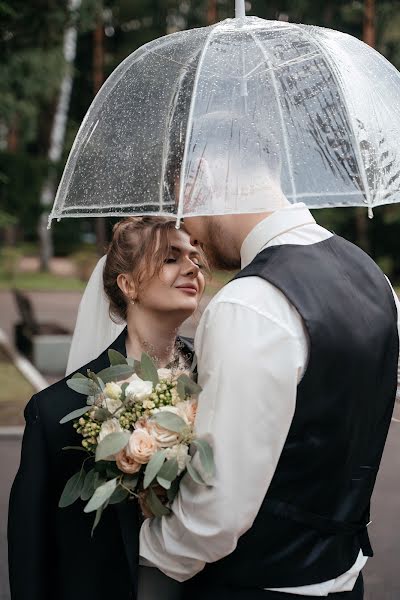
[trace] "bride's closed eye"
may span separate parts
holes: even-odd
[[[165,260],[165,264],[169,264],[176,263],[178,259],[173,257],[170,257]],[[197,261],[191,259],[194,264],[200,269],[204,269],[205,267],[202,263],[196,262]]]

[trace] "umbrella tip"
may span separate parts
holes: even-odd
[[[245,11],[245,0],[235,0],[235,18],[241,18],[246,16]]]
[[[369,206],[368,209],[368,215],[369,219],[373,219],[374,217],[373,210],[371,206]]]

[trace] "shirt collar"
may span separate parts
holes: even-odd
[[[274,212],[256,225],[250,232],[245,239],[241,248],[241,269],[245,268],[255,257],[261,250],[275,238],[291,230],[304,225],[316,223],[310,212],[307,208],[304,203],[297,203],[278,210]]]

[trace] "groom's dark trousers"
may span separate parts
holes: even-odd
[[[191,586],[189,581],[185,586],[185,594],[182,600],[316,600],[317,596],[309,596],[285,593],[253,588],[243,588],[227,586],[216,586],[211,590],[209,586],[204,587],[195,583]],[[362,600],[364,590],[362,574],[360,574],[352,591],[346,592],[337,592],[324,597],[330,600]]]

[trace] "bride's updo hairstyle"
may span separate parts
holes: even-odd
[[[175,229],[175,219],[169,219],[165,217],[150,216],[130,217],[119,222],[114,226],[112,238],[108,251],[103,273],[104,290],[110,302],[110,316],[116,322],[127,320],[127,301],[125,296],[118,286],[117,279],[120,274],[131,273],[136,290],[140,290],[147,282],[160,273],[170,252],[170,232]],[[200,261],[208,273],[208,265],[204,254],[199,246]]]

